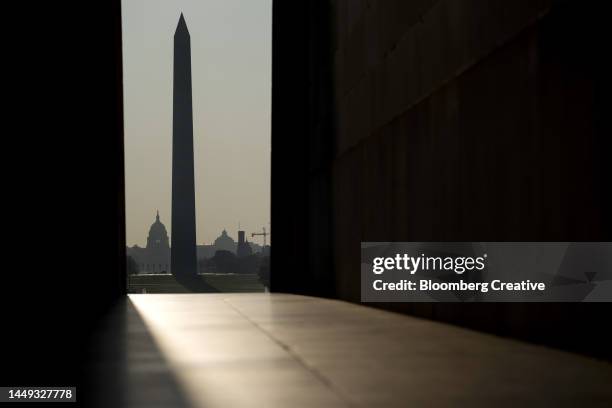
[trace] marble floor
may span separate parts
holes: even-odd
[[[339,301],[283,294],[149,294],[130,296],[118,313],[123,316],[123,330],[108,330],[99,337],[107,351],[100,351],[97,369],[105,382],[98,384],[100,406],[150,407],[277,407],[290,408],[313,407],[561,407],[612,406],[612,363],[421,319]]]

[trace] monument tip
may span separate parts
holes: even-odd
[[[184,16],[182,12],[181,13],[179,19],[179,21],[175,33],[184,32],[188,34],[190,34],[189,33]]]

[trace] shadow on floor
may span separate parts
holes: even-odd
[[[81,404],[88,407],[148,407],[170,407],[185,408],[193,406],[186,399],[182,389],[142,318],[130,300],[126,298],[121,301],[108,316],[104,323],[99,329],[95,342],[92,346],[89,371],[89,386],[79,395]]]
[[[208,283],[199,275],[194,277],[176,277],[177,282],[187,289],[189,291],[193,293],[218,293],[219,291]]]

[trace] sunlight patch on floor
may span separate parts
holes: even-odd
[[[185,390],[187,398],[197,407],[230,407],[345,406],[333,392],[282,347],[225,301],[223,295],[194,294],[176,295],[137,295],[130,295],[131,301],[140,314],[170,366],[180,386]]]

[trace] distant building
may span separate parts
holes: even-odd
[[[160,222],[159,211],[157,213],[155,222],[151,225],[147,239],[147,243],[146,248],[142,248],[137,245],[127,248],[127,255],[131,256],[138,266],[140,273],[170,273],[170,248],[168,235],[164,224]]]
[[[197,256],[198,260],[212,258],[217,250],[214,245],[208,245],[205,244],[201,245],[197,245]]]
[[[226,230],[223,230],[219,236],[215,240],[213,244],[207,245],[205,244],[197,246],[197,254],[198,260],[205,259],[209,259],[214,257],[215,253],[219,250],[228,251],[236,255],[237,249],[237,245],[233,238],[229,236]]]
[[[166,228],[159,218],[159,212],[157,214],[155,222],[151,225],[147,239],[147,244],[145,248],[136,245],[126,248],[126,253],[133,258],[137,265],[140,274],[161,273],[170,273],[171,266],[170,259],[170,252],[171,248]],[[217,251],[228,251],[235,255],[239,258],[243,258],[253,254],[260,255],[265,255],[269,254],[269,245],[264,248],[260,245],[248,241],[245,231],[238,231],[238,244],[228,233],[224,229],[211,245],[197,245],[196,249],[198,262],[214,258]],[[198,271],[202,272],[202,268],[198,267]]]
[[[254,254],[258,254],[265,255],[265,256],[269,255],[270,250],[270,246],[269,244],[264,248],[263,246],[253,242],[248,242],[249,246],[251,247],[252,251]]]
[[[237,246],[235,241],[228,235],[226,230],[223,230],[221,234],[214,242],[214,247],[218,250],[224,250],[229,251],[233,253],[236,253]]]
[[[253,251],[247,240],[245,238],[245,231],[238,231],[238,242],[237,246],[236,255],[240,258],[247,256],[252,255]]]

